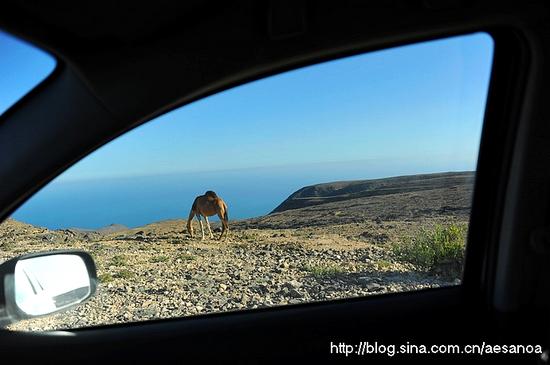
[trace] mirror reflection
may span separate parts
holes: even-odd
[[[17,306],[28,315],[42,315],[54,312],[80,302],[88,297],[91,293],[91,287],[89,275],[85,262],[80,256],[72,254],[59,254],[29,258],[17,262],[14,277],[15,301]]]

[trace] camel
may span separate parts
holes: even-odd
[[[228,211],[227,206],[223,200],[217,196],[216,192],[208,191],[204,195],[198,196],[194,200],[187,222],[187,229],[191,237],[193,238],[192,218],[196,216],[200,224],[203,239],[205,238],[203,224],[201,218],[201,216],[205,218],[207,227],[209,231],[210,238],[214,238],[208,219],[209,216],[217,215],[222,223],[222,231],[218,239],[219,241],[228,230]]]

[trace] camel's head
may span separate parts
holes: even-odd
[[[207,191],[205,194],[206,197],[213,199],[217,198],[217,194],[213,191]]]

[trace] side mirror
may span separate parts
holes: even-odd
[[[22,320],[47,315],[67,309],[88,299],[97,291],[97,274],[94,262],[90,255],[82,251],[54,251],[43,253],[35,253],[21,256],[7,261],[0,265],[0,325],[2,326]]]

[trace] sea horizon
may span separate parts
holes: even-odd
[[[10,216],[15,220],[50,229],[71,229],[96,230],[115,224],[134,228],[157,222],[176,219],[187,219],[194,198],[208,190],[212,190],[225,200],[229,208],[229,220],[242,220],[267,215],[292,194],[303,187],[330,182],[365,180],[434,173],[475,171],[467,166],[455,166],[455,168],[434,168],[414,166],[386,166],[378,161],[368,161],[364,163],[353,162],[346,163],[332,163],[216,171],[203,171],[153,175],[71,180],[55,180],[26,202]],[[213,217],[212,221],[218,221],[217,217]]]

